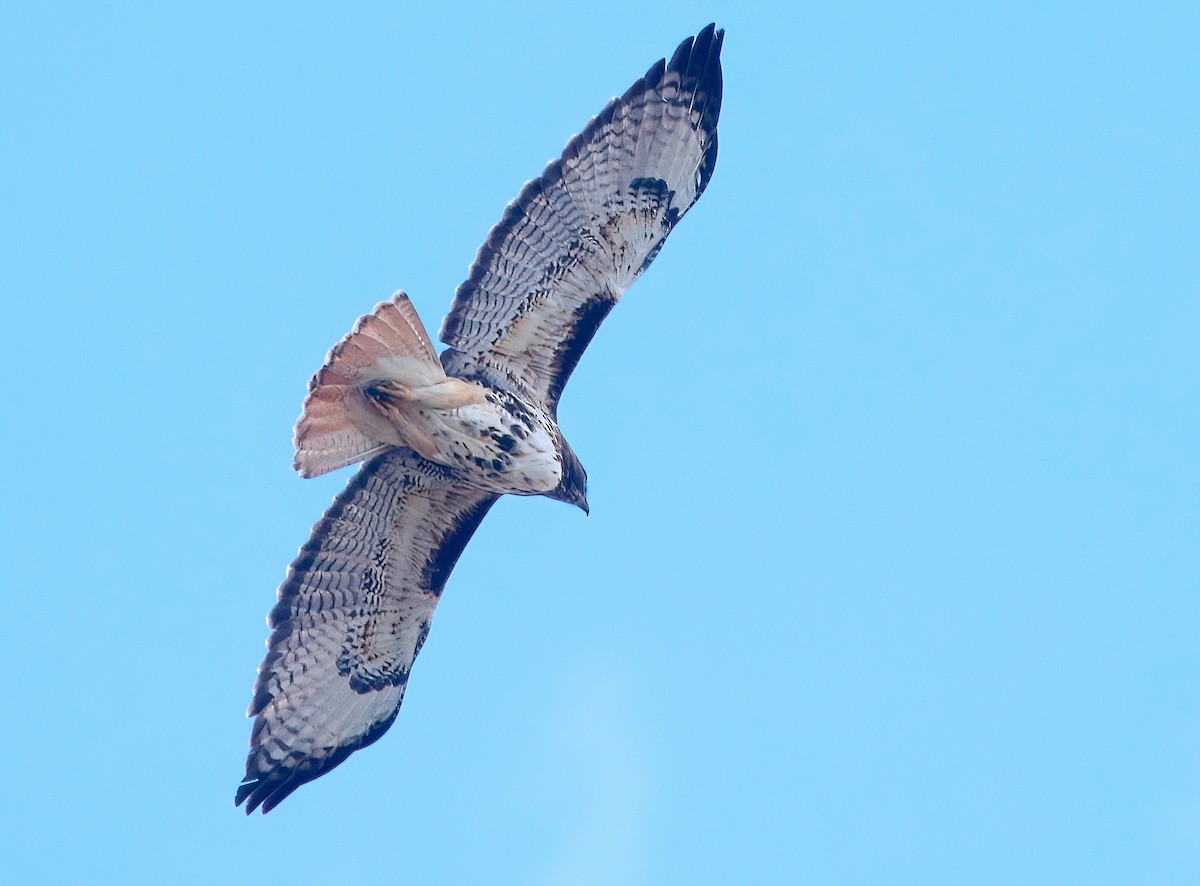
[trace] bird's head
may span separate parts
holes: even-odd
[[[587,474],[575,453],[565,440],[560,440],[560,454],[562,469],[562,478],[559,484],[548,496],[554,499],[578,506],[586,514],[590,513],[587,498]]]

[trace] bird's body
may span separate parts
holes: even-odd
[[[489,384],[445,374],[411,302],[401,292],[360,320],[353,331],[331,350],[324,367],[315,375],[296,429],[296,466],[304,476],[313,476],[390,447],[406,447],[433,463],[454,470],[463,484],[495,494],[546,495],[584,506],[581,468],[552,416],[542,405],[515,386]]]
[[[535,404],[527,403],[511,392],[479,387],[483,401],[453,408],[422,407],[407,409],[393,401],[380,407],[390,413],[403,413],[402,421],[418,426],[432,443],[430,449],[418,452],[429,460],[456,470],[464,483],[489,492],[525,495],[551,495],[563,482],[569,450],[555,421]]]
[[[653,259],[676,223],[701,195],[714,169],[722,85],[720,59],[723,33],[711,25],[654,66],[619,99],[614,99],[518,197],[486,240],[440,331],[448,348],[439,356],[408,298],[401,292],[359,320],[312,379],[295,435],[297,470],[306,478],[360,461],[365,463],[316,526],[288,572],[269,620],[272,631],[249,712],[255,719],[246,771],[235,803],[268,811],[299,786],[324,773],[383,734],[398,713],[413,663],[428,633],[434,609],[456,560],[491,506],[501,494],[544,495],[587,509],[585,472],[557,424],[557,404],[565,383],[603,319]]]

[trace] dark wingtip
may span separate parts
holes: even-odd
[[[235,808],[245,803],[245,811],[248,816],[261,807],[262,814],[268,813],[298,788],[324,774],[348,758],[351,753],[364,745],[357,744],[342,748],[328,758],[320,761],[309,761],[297,766],[281,765],[266,771],[259,769],[256,760],[257,753],[253,750],[248,761],[246,778],[238,788],[235,797]]]
[[[242,783],[237,790],[234,801],[235,808],[246,804],[244,810],[246,815],[252,814],[258,807],[261,802],[262,797],[256,798],[253,796],[259,788],[259,783],[257,779]]]
[[[322,769],[304,774],[299,769],[283,768],[267,772],[260,771],[253,761],[254,753],[247,765],[247,776],[236,792],[234,803],[236,808],[245,804],[245,812],[248,816],[261,807],[263,814],[267,813],[299,787],[323,773],[327,769]]]
[[[711,22],[695,36],[686,38],[678,46],[669,61],[661,60],[652,65],[645,77],[638,81],[626,94],[626,98],[647,88],[658,88],[668,74],[677,75],[682,89],[693,93],[694,109],[698,109],[700,116],[699,126],[707,136],[708,146],[698,172],[699,176],[696,199],[702,194],[713,174],[717,157],[717,144],[716,131],[722,103],[723,77],[720,58],[725,31]]]
[[[720,55],[725,33],[723,29],[717,29],[715,23],[710,23],[695,36],[684,39],[678,46],[669,60],[661,59],[654,63],[643,78],[648,84],[655,84],[668,72],[680,74],[688,82],[700,82],[700,88],[708,87],[707,81],[715,69],[718,80],[720,75]]]
[[[479,332],[468,328],[466,304],[474,297],[497,252],[498,245],[509,235],[536,195],[541,182],[556,181],[562,177],[562,164],[579,155],[605,121],[611,119],[620,102],[628,102],[651,90],[661,90],[670,73],[682,90],[691,93],[694,109],[699,111],[698,127],[706,137],[706,148],[697,171],[697,188],[692,203],[703,193],[713,174],[717,157],[716,131],[722,102],[723,79],[720,59],[725,31],[710,22],[696,35],[681,41],[668,62],[664,57],[651,64],[644,76],[633,83],[622,96],[605,106],[604,110],[568,142],[561,155],[546,167],[540,179],[527,183],[480,248],[466,280],[457,288],[452,305],[441,326],[439,337],[448,347],[442,354],[442,366],[451,374],[472,370],[466,352],[481,345],[471,337]],[[555,403],[565,381],[565,376],[548,398]]]
[[[688,37],[679,44],[668,63],[664,66],[667,71],[678,72],[682,72],[686,68],[687,62],[691,54],[696,37]]]
[[[251,749],[246,761],[246,774],[235,795],[235,807],[246,804],[246,814],[250,815],[259,807],[265,815],[297,789],[335,768],[356,752],[376,742],[390,727],[398,716],[403,695],[389,717],[372,726],[366,733],[323,756],[306,758],[296,762],[283,762],[274,764],[260,765],[262,758],[258,736],[258,719],[252,736]]]

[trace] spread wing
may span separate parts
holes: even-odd
[[[540,178],[527,183],[483,245],[444,322],[439,337],[451,347],[441,355],[447,373],[515,387],[554,413],[563,387],[598,327],[625,290],[648,266],[675,225],[700,196],[712,175],[717,155],[717,127],[722,88],[720,53],[724,33],[711,25],[679,46],[670,61],[660,60],[619,99],[615,99],[568,143],[561,157],[549,165]]]
[[[237,806],[245,802],[248,814],[261,805],[266,813],[298,787],[332,769],[355,751],[376,741],[396,718],[414,661],[428,633],[434,609],[455,562],[497,496],[456,484],[445,470],[402,449],[394,449],[366,463],[317,524],[289,570],[270,616],[269,650],[261,665],[249,714],[255,716],[245,778],[236,795]]]

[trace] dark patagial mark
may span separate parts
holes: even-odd
[[[563,389],[579,360],[591,341],[600,325],[616,303],[615,298],[609,293],[598,293],[576,308],[568,335],[559,343],[552,362],[555,371],[549,387],[549,401],[556,404]]]
[[[432,553],[423,573],[422,587],[426,588],[435,595],[440,596],[450,573],[466,545],[487,513],[499,496],[490,495],[461,512],[441,543]]]

